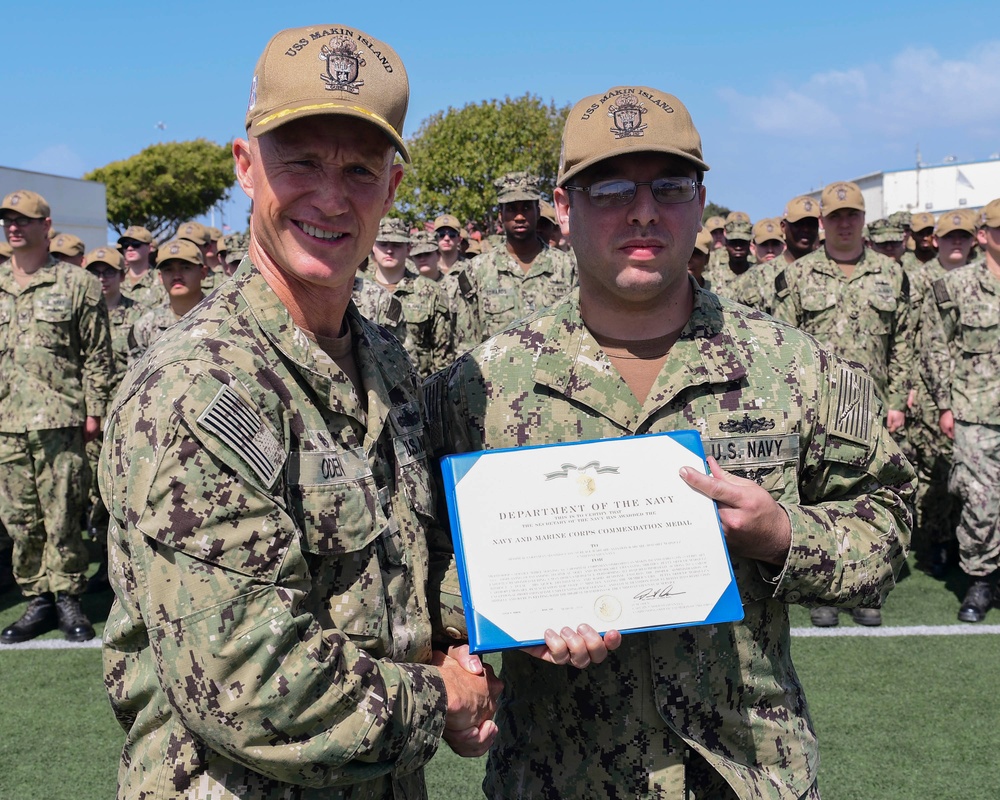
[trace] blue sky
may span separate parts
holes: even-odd
[[[758,217],[777,215],[789,198],[835,180],[914,165],[918,146],[924,163],[982,160],[1000,153],[1000,34],[994,30],[992,4],[973,2],[709,3],[556,0],[545,3],[401,3],[238,2],[67,2],[7,3],[0,24],[0,50],[8,66],[4,122],[0,127],[0,165],[77,177],[88,170],[131,155],[154,142],[204,137],[221,143],[241,135],[251,71],[268,38],[282,27],[343,22],[391,43],[403,59],[411,80],[411,100],[405,133],[412,135],[431,113],[485,99],[531,93],[562,106],[619,84],[645,84],[678,96],[688,107],[703,138],[709,199]],[[236,186],[226,222],[243,229],[247,204]]]

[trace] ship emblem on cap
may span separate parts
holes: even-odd
[[[953,217],[953,224],[957,225],[961,224],[961,216],[957,214],[956,213]]]
[[[103,248],[98,250],[96,254],[98,258],[102,258],[105,257],[106,252]]]
[[[173,256],[174,255],[178,254],[180,251],[180,246],[177,244],[173,244],[170,248],[170,252]]]
[[[257,102],[257,98],[258,76],[255,74],[252,80],[248,102],[248,113],[253,110]]]
[[[15,194],[11,196],[10,201],[10,205],[15,206],[19,203],[20,199],[20,195],[19,194]]]
[[[56,246],[61,246],[64,244],[65,240],[64,236],[60,235],[61,236],[58,236],[55,242]]]
[[[364,81],[358,80],[359,68],[365,66],[366,62],[352,39],[347,37],[336,36],[331,38],[330,42],[321,48],[319,58],[326,61],[326,74],[321,75],[327,89],[333,91],[345,91],[355,94],[359,94],[359,88],[364,85]]]
[[[841,187],[837,191],[837,196],[840,201],[846,200],[847,192],[846,188]]]
[[[807,200],[803,203],[803,207],[805,211],[810,212],[812,211],[812,205],[811,200]]]
[[[615,124],[609,131],[614,132],[616,140],[628,137],[642,137],[648,125],[641,123],[642,115],[647,111],[635,95],[628,94],[609,107],[608,116],[612,118]]]

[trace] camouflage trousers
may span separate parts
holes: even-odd
[[[110,520],[109,513],[103,502],[98,487],[97,466],[103,442],[103,432],[99,432],[97,437],[87,443],[85,449],[90,475],[87,498],[90,508],[88,523],[89,528],[96,531],[105,541],[104,547],[106,547],[106,532]]]
[[[45,592],[65,592],[78,596],[85,588],[88,557],[80,526],[80,518],[89,480],[85,458],[82,427],[75,427],[19,433],[0,433],[0,517],[13,539],[13,568],[15,578],[24,595],[33,596]]]
[[[956,496],[949,491],[949,477],[952,467],[952,441],[940,431],[937,407],[930,403],[928,408],[923,409],[918,405],[908,411],[902,439],[897,441],[902,451],[914,468],[917,478],[914,506],[915,518],[910,548],[920,557],[926,556],[932,546],[951,543],[954,539],[961,504]]]
[[[974,577],[987,577],[1000,567],[1000,425],[971,424],[955,420],[954,466],[949,483],[949,488],[964,501],[957,532],[962,570],[968,575]]]

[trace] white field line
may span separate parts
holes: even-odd
[[[1000,625],[963,624],[963,625],[929,626],[886,626],[872,627],[854,626],[822,628],[791,628],[792,637],[813,638],[838,637],[896,637],[941,636],[1000,635]],[[0,645],[0,653],[22,650],[95,649],[101,647],[101,640],[97,638],[85,642],[73,643],[58,639],[33,640],[19,644],[7,645]]]

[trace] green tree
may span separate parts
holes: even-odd
[[[226,197],[236,180],[230,145],[219,145],[200,138],[192,141],[154,144],[127,159],[113,162],[87,173],[83,178],[105,183],[107,196],[107,216],[109,224],[121,234],[128,226],[137,225],[145,227],[160,241],[171,238],[184,221],[200,216]]]
[[[496,207],[493,180],[510,171],[529,171],[542,177],[543,191],[550,196],[556,178],[562,129],[570,107],[557,108],[553,102],[547,105],[534,95],[526,94],[515,99],[489,100],[439,112],[426,119],[408,143],[412,161],[398,192],[394,216],[401,216],[411,225],[448,212],[465,221],[473,221],[486,228],[495,217]]]
[[[707,221],[710,217],[717,216],[722,217],[724,220],[731,211],[731,209],[712,202],[708,202],[705,207],[702,220],[703,222]]]

